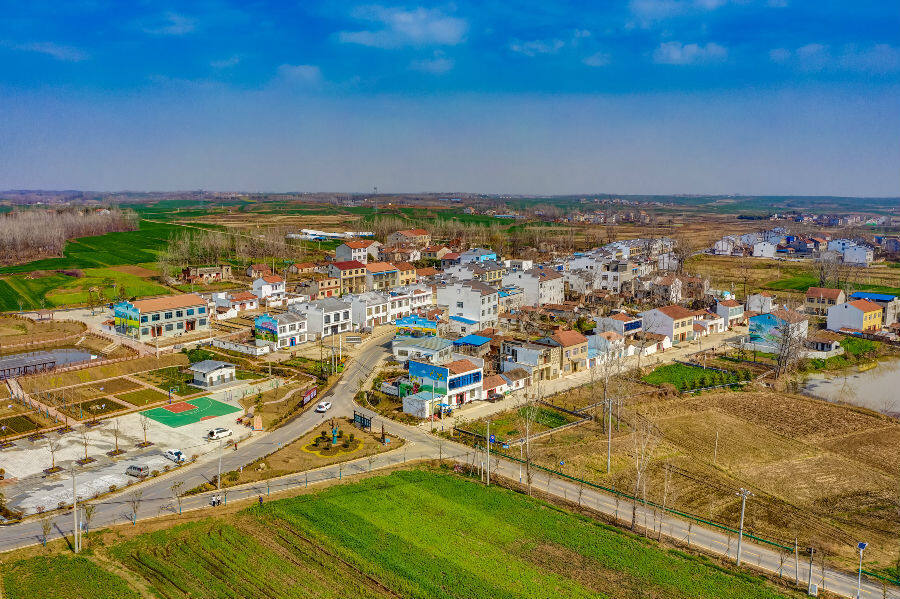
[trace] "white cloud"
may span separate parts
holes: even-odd
[[[611,58],[609,54],[602,52],[598,52],[586,57],[582,60],[583,64],[593,67],[599,67],[609,65]]]
[[[824,44],[812,43],[798,47],[794,50],[783,48],[772,49],[769,53],[769,57],[773,61],[807,71],[855,71],[875,74],[893,72],[900,70],[900,48],[886,44],[878,44],[862,48],[856,45],[848,44],[836,49]]]
[[[628,5],[632,14],[643,22],[662,20],[693,12],[698,12],[714,10],[725,4],[727,0],[631,0]]]
[[[727,48],[713,42],[702,44],[693,43],[685,44],[674,41],[662,43],[654,52],[653,57],[655,62],[665,64],[681,65],[716,62],[724,61],[727,57]]]
[[[428,9],[421,7],[410,10],[375,5],[357,9],[353,16],[361,20],[372,22],[377,28],[354,31],[339,31],[337,37],[340,42],[382,48],[396,48],[404,46],[455,45],[463,43],[468,27],[467,20],[447,15],[437,9]]]
[[[224,69],[233,67],[239,64],[242,59],[240,55],[235,54],[227,58],[213,61],[210,64],[210,66],[216,69]]]
[[[86,60],[90,57],[85,51],[75,47],[57,44],[53,42],[30,42],[32,43],[16,44],[6,43],[2,44],[17,50],[27,52],[33,52],[43,54],[64,62],[78,62]]]
[[[769,56],[772,61],[782,63],[788,60],[791,55],[791,51],[787,49],[783,48],[777,48],[769,51]]]
[[[143,24],[142,29],[145,33],[156,35],[180,36],[193,32],[196,28],[196,21],[189,17],[171,11],[165,13],[154,19]]]
[[[541,55],[554,54],[564,47],[565,42],[556,38],[551,40],[535,40],[525,41],[515,40],[509,43],[509,48],[511,51],[531,57]]]
[[[410,65],[410,69],[432,74],[442,74],[448,72],[455,66],[455,60],[446,57],[439,51],[434,53],[433,57],[429,59],[414,60]]]
[[[322,81],[322,76],[320,68],[315,65],[299,65],[283,64],[278,67],[278,76],[284,81],[307,87],[317,87],[321,85]]]

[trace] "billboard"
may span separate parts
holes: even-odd
[[[399,335],[413,335],[417,333],[429,336],[436,336],[438,331],[438,322],[421,317],[415,314],[397,319],[395,322],[397,329],[396,333]]]
[[[276,319],[269,315],[265,314],[257,317],[254,321],[254,334],[255,338],[271,342],[277,342],[278,336],[278,323]]]
[[[409,365],[409,378],[413,385],[412,393],[416,393],[422,391],[429,392],[433,392],[437,395],[446,395],[449,375],[449,371],[447,368],[426,363],[418,362],[410,360]]]
[[[125,334],[132,334],[136,333],[139,326],[139,311],[134,305],[127,301],[123,301],[114,305],[114,323],[116,331]]]

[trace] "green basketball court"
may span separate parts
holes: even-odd
[[[212,399],[208,397],[201,397],[179,402],[166,406],[147,410],[141,413],[149,418],[172,428],[176,428],[219,416],[241,411],[241,408],[229,405]]]

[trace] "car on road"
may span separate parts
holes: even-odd
[[[164,453],[164,457],[176,463],[183,463],[186,458],[181,450],[174,449],[170,449]]]
[[[142,478],[148,477],[150,474],[150,470],[149,466],[143,465],[131,465],[126,468],[126,475]]]
[[[224,438],[233,435],[232,430],[227,428],[222,427],[219,427],[209,430],[206,436],[208,440],[216,440]]]
[[[327,401],[324,401],[319,403],[316,407],[315,411],[320,413],[324,413],[332,407],[332,403]]]

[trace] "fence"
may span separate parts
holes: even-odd
[[[729,533],[740,534],[739,530],[724,524],[706,519],[693,514],[662,505],[652,501],[638,498],[626,492],[611,488],[566,474],[561,471],[539,465],[532,462],[530,467],[579,484],[620,497],[632,502],[637,501],[642,505],[651,507],[673,515],[718,529]],[[792,545],[787,545],[775,540],[765,538],[745,531],[743,536],[752,540],[792,554],[796,548]],[[864,569],[862,573],[869,577],[874,578],[895,585],[900,585],[900,580]],[[511,455],[499,450],[492,450],[496,455],[517,463],[526,464],[526,460]]]

